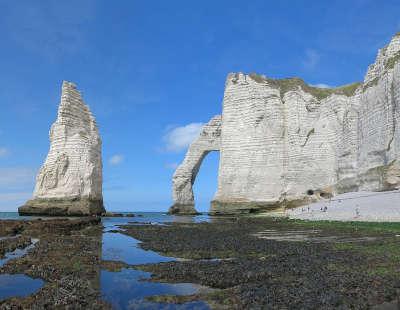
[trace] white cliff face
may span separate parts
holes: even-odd
[[[50,149],[45,162],[38,174],[33,198],[25,206],[20,208],[20,212],[26,213],[84,214],[98,214],[104,211],[102,199],[102,170],[101,141],[95,119],[89,109],[84,103],[79,92],[74,84],[69,82],[63,82],[61,101],[56,122],[52,126],[50,132]]]
[[[198,138],[190,146],[183,162],[177,169],[173,177],[173,196],[174,204],[170,209],[170,213],[179,213],[192,214],[196,213],[194,206],[194,197],[192,187],[193,184],[202,162],[205,156],[211,151],[220,151],[221,116],[215,116],[204,126]]]
[[[390,43],[386,47],[379,49],[377,57],[374,63],[369,66],[366,75],[364,79],[364,83],[367,84],[375,81],[381,77],[382,75],[386,73],[388,65],[392,66],[388,62],[388,61],[400,56],[400,33],[397,33],[392,39]]]
[[[224,98],[219,177],[218,190],[212,205],[212,212],[228,212],[234,209],[250,209],[294,203],[321,195],[332,196],[332,185],[337,182],[338,158],[338,143],[337,138],[342,129],[342,119],[345,114],[344,110],[351,106],[350,98],[345,95],[334,95],[321,99],[309,92],[301,80],[288,80],[281,83],[253,75],[235,74],[228,77]],[[290,83],[288,89],[286,83]]]
[[[397,188],[400,183],[400,167],[397,160],[400,154],[399,112],[400,100],[400,36],[396,35],[387,47],[379,51],[376,62],[369,67],[364,83],[357,83],[334,89],[321,89],[308,86],[300,78],[275,80],[252,74],[230,74],[227,79],[224,96],[221,131],[219,176],[217,192],[212,203],[211,211],[218,213],[255,210],[282,207],[289,207],[329,197],[338,193],[358,190],[377,191]],[[179,196],[180,192],[176,187],[174,198]]]

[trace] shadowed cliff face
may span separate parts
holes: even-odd
[[[374,64],[370,66],[363,83],[356,83],[332,89],[323,89],[310,86],[298,78],[277,80],[254,74],[237,73],[228,75],[225,88],[221,126],[220,149],[220,161],[217,192],[212,203],[211,211],[217,213],[248,212],[281,207],[291,207],[331,197],[338,193],[362,190],[375,191],[396,189],[400,182],[400,170],[397,158],[400,151],[400,136],[398,132],[400,96],[400,36],[396,35],[387,46],[380,50]],[[186,196],[187,189],[174,179],[174,201],[179,204],[181,196]],[[191,171],[197,171],[202,160],[197,160]],[[189,149],[187,157],[196,149],[196,140]],[[185,162],[177,169],[176,176],[185,167]],[[193,201],[192,191],[191,195],[188,200]],[[189,189],[194,181],[192,177]]]

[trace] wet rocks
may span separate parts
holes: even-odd
[[[0,223],[1,230],[5,233],[4,234],[0,233],[0,237],[4,235],[13,236],[17,234],[21,234],[24,236],[32,236],[36,237],[42,234],[52,234],[50,233],[59,234],[71,234],[73,231],[80,230],[88,226],[97,225],[101,223],[101,219],[98,217],[87,217],[85,218],[63,219],[42,219],[21,221],[9,220],[1,220]]]
[[[109,305],[101,300],[100,287],[101,247],[102,226],[99,218],[83,218],[79,219],[72,219],[29,221],[19,222],[23,227],[22,236],[29,236],[34,235],[40,238],[34,249],[30,250],[25,256],[16,260],[10,261],[0,268],[0,273],[16,274],[23,273],[33,278],[41,278],[46,282],[43,288],[32,296],[8,299],[0,302],[0,309],[52,309],[57,308],[80,309],[110,309]]]
[[[33,278],[42,278],[45,282],[44,287],[32,296],[8,299],[0,302],[0,309],[52,309],[57,308],[80,309],[107,309],[111,308],[105,302],[101,301],[100,286],[101,244],[102,228],[99,218],[82,218],[70,220],[66,219],[56,220],[26,221],[13,221],[15,225],[22,225],[23,229],[21,231],[22,236],[37,236],[40,240],[33,249],[21,258],[7,262],[4,266],[0,268],[0,273],[17,274],[23,273]],[[5,225],[10,226],[11,222]]]
[[[101,265],[102,269],[105,270],[112,272],[118,272],[124,269],[132,268],[132,266],[124,262],[120,261],[106,260],[102,260]]]
[[[315,228],[296,222],[263,218],[239,218],[209,223],[193,223],[181,224],[175,223],[164,226],[123,226],[124,233],[139,239],[143,248],[158,251],[171,256],[189,258],[187,260],[137,266],[142,270],[154,273],[151,280],[158,281],[196,283],[220,290],[209,294],[198,295],[197,298],[208,302],[218,309],[305,309],[321,309],[354,308],[363,309],[399,298],[400,281],[396,274],[396,259],[398,242],[393,233],[367,231],[349,226],[345,229],[334,225],[319,228],[318,236],[325,237],[330,235],[345,236],[352,242],[338,244],[331,242],[320,243],[279,241],[259,238],[253,235],[257,232],[272,228],[277,231],[301,230],[315,232]],[[375,241],[366,241],[353,237],[374,236]],[[355,250],[359,248],[367,250],[367,254]],[[377,251],[377,247],[382,247],[382,252]]]
[[[7,252],[11,252],[17,249],[21,249],[26,247],[31,244],[31,238],[26,236],[16,236],[14,237],[10,237],[2,239],[0,239],[0,259],[4,258],[4,256]]]

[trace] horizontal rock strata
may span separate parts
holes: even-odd
[[[224,94],[222,118],[220,128],[220,160],[217,192],[211,205],[211,212],[217,213],[248,212],[290,207],[331,197],[339,193],[354,191],[382,191],[398,188],[400,181],[400,167],[398,161],[400,150],[399,120],[400,90],[400,34],[394,36],[389,45],[379,51],[376,61],[369,68],[363,83],[356,83],[331,89],[313,87],[298,78],[276,80],[254,74],[237,73],[228,75]],[[174,200],[178,204],[180,195],[185,191],[174,182]],[[188,155],[193,151],[189,148]],[[191,195],[189,200],[194,201]]]
[[[104,212],[102,193],[102,172],[101,141],[95,120],[87,105],[83,101],[79,92],[74,84],[69,82],[63,82],[61,101],[56,122],[52,126],[50,132],[50,148],[47,158],[36,179],[36,184],[33,199],[28,201],[25,205],[19,208],[19,213],[26,215],[81,215],[100,214]]]

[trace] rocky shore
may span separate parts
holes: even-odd
[[[26,236],[20,236],[15,236],[9,237],[2,239],[0,237],[0,259],[3,259],[6,253],[14,251],[14,250],[24,248],[31,244],[31,238]]]
[[[34,279],[42,279],[45,285],[28,297],[15,297],[0,301],[0,309],[110,309],[111,305],[102,298],[100,276],[101,270],[113,272],[135,269],[151,272],[153,276],[140,281],[199,284],[204,288],[191,295],[149,295],[148,301],[160,303],[168,309],[177,307],[184,309],[188,302],[204,301],[214,309],[398,309],[400,294],[400,223],[310,222],[262,217],[213,217],[210,222],[194,223],[164,223],[160,225],[126,221],[115,233],[127,235],[141,241],[139,246],[146,250],[151,250],[166,256],[177,257],[177,261],[137,265],[131,265],[123,260],[102,261],[102,234],[104,228],[98,217],[66,219],[41,219],[29,221],[0,221],[0,254],[24,247],[34,239],[40,241],[22,257],[0,264],[0,274],[23,274]]]
[[[12,236],[18,233],[20,237],[5,240],[26,240],[34,237],[40,240],[28,254],[18,259],[10,261],[0,268],[0,274],[24,274],[34,278],[39,278],[45,281],[45,285],[36,293],[27,297],[11,298],[0,302],[0,309],[52,309],[56,308],[63,309],[107,309],[111,307],[100,299],[101,236],[102,232],[102,226],[99,218],[82,218],[80,219],[63,219],[20,221],[1,221],[0,237]],[[6,249],[0,241],[0,251],[9,251],[10,247]]]
[[[199,299],[205,300],[216,309],[345,309],[349,308],[364,309],[389,305],[390,309],[397,309],[400,292],[400,268],[398,263],[400,256],[400,238],[395,235],[400,233],[400,225],[337,223],[312,223],[264,218],[234,218],[223,222],[192,224],[183,224],[175,223],[170,225],[122,226],[126,234],[142,241],[142,248],[160,252],[165,255],[185,258],[180,261],[156,264],[149,264],[138,266],[143,270],[153,272],[153,281],[182,282],[197,283],[217,290],[184,297],[158,296],[151,299],[155,300],[175,303]]]

